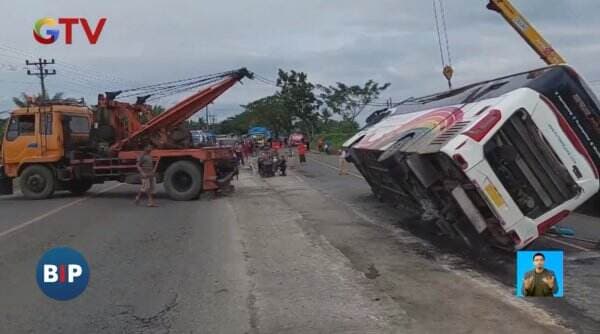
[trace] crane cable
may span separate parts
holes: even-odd
[[[445,10],[443,5],[442,0],[433,0],[433,8],[435,21],[435,25],[438,43],[440,54],[441,61],[443,68],[442,73],[448,82],[449,89],[451,89],[452,85],[451,81],[454,71],[452,67],[452,60],[450,50],[448,37],[445,16]],[[442,23],[443,37],[440,29],[440,25],[438,15],[438,4]],[[443,44],[445,44],[445,54],[444,52],[444,48]]]

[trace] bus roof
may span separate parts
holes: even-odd
[[[518,73],[489,80],[478,82],[454,89],[417,98],[410,98],[394,106],[393,114],[401,114],[445,106],[457,106],[497,97],[519,88],[528,87],[538,90],[534,82],[540,80],[548,74],[552,72],[563,72],[567,70],[575,71],[564,65],[555,65]]]

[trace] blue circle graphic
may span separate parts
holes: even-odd
[[[36,276],[37,283],[39,287],[45,295],[56,300],[66,301],[77,297],[85,290],[88,284],[90,273],[87,261],[80,252],[68,247],[58,247],[49,250],[42,256],[37,265]]]

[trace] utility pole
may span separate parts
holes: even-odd
[[[205,108],[206,118],[206,131],[209,131],[209,115],[208,104]]]
[[[50,71],[44,67],[48,65],[54,65],[56,60],[52,59],[49,63],[46,59],[39,58],[37,62],[31,62],[28,60],[26,60],[26,66],[35,66],[38,72],[32,72],[31,70],[27,70],[27,75],[34,75],[40,77],[41,87],[41,100],[44,101],[47,99],[47,92],[45,86],[45,77],[49,75],[56,75],[56,70],[54,69]]]

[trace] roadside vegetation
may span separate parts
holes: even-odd
[[[279,69],[277,80],[273,84],[277,87],[277,91],[272,95],[263,97],[242,106],[245,111],[210,127],[215,133],[241,135],[246,133],[251,126],[263,126],[272,130],[274,136],[288,136],[291,132],[299,131],[309,136],[313,145],[320,137],[327,141],[335,148],[339,148],[344,141],[355,133],[359,129],[358,118],[363,112],[369,112],[382,107],[382,103],[375,103],[379,98],[381,93],[389,87],[390,83],[380,84],[372,80],[367,81],[361,85],[349,85],[339,82],[334,85],[326,86],[309,81],[307,73],[292,70],[286,71]],[[12,99],[15,105],[22,108],[36,103],[43,97],[39,96],[30,96],[24,93]],[[206,129],[206,124],[203,118],[187,122],[186,126],[191,129]],[[76,101],[75,99],[65,98],[63,93],[57,93],[45,99],[53,101]],[[154,106],[152,113],[158,115],[164,111],[163,106]],[[0,137],[4,131],[6,119],[0,119]]]
[[[372,80],[368,81],[362,85],[349,85],[339,82],[334,85],[326,86],[310,82],[306,73],[279,69],[277,79],[275,83],[278,89],[273,95],[260,98],[243,106],[244,111],[217,124],[214,131],[223,134],[245,134],[250,127],[258,125],[266,127],[272,130],[274,136],[286,136],[295,131],[299,131],[308,135],[312,143],[322,136],[324,140],[329,140],[334,147],[338,147],[359,129],[358,118],[362,113],[368,110],[374,110],[382,105],[373,104],[390,85],[388,82],[382,85]]]

